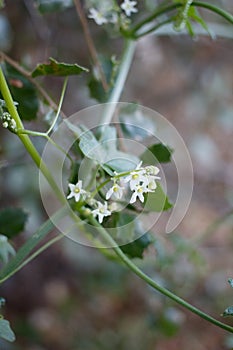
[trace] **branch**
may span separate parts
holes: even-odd
[[[81,5],[80,0],[74,0],[75,8],[76,6],[77,13],[80,19],[87,45],[91,56],[94,63],[98,69],[103,88],[107,92],[109,88],[106,78],[101,65],[99,61],[97,52],[93,41],[90,32],[88,25],[88,21],[87,20],[84,12]]]

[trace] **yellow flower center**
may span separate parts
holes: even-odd
[[[139,193],[142,193],[143,191],[142,187],[139,187],[138,190]]]
[[[135,180],[140,176],[138,174],[134,174],[133,176],[132,174],[132,179]]]
[[[118,187],[117,186],[113,186],[113,190],[114,192],[118,192]]]
[[[105,212],[105,209],[103,208],[102,208],[98,211],[102,214],[106,213]]]
[[[74,192],[76,193],[80,193],[80,189],[79,188],[75,188]]]

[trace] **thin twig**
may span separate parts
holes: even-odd
[[[88,25],[88,21],[87,20],[84,12],[82,8],[80,0],[74,0],[75,8],[76,6],[77,13],[80,19],[87,45],[91,56],[94,63],[98,69],[100,76],[101,81],[104,89],[107,92],[109,88],[106,78],[101,65],[99,61],[97,52],[92,38],[90,32]]]
[[[41,95],[43,97],[53,110],[57,110],[58,108],[58,106],[54,101],[42,87],[36,80],[31,77],[31,73],[21,66],[21,65],[11,58],[4,53],[2,52],[0,52],[0,61],[2,60],[7,62],[8,63],[24,76],[33,84]],[[63,118],[66,118],[66,115],[61,110],[61,114]]]

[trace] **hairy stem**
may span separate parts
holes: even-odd
[[[41,158],[40,154],[38,152],[31,141],[28,135],[22,134],[17,134],[29,154],[37,166],[43,174],[52,188],[58,196],[62,203],[66,202],[64,196],[60,190],[51,174],[48,169],[46,165]],[[16,108],[9,89],[7,84],[3,72],[0,66],[0,90],[2,94],[11,117],[15,120],[17,129],[24,130],[24,127]]]

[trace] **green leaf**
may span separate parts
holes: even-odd
[[[111,227],[116,227],[116,233],[114,237],[120,247],[122,251],[132,258],[143,258],[143,252],[153,241],[152,237],[149,233],[145,233],[141,222],[136,215],[125,213],[115,213],[110,220]]]
[[[8,264],[4,266],[2,270],[0,272],[0,282],[11,276],[16,272],[18,268],[23,262],[26,258],[33,250],[46,236],[54,227],[55,225],[55,221],[60,219],[60,217],[64,216],[63,212],[63,208],[62,210],[55,213],[53,217],[53,222],[49,219],[37,230],[33,236],[29,238],[23,246],[19,249],[14,257],[10,260]]]
[[[228,282],[233,289],[233,279],[231,277],[230,279],[229,277]]]
[[[0,308],[4,306],[6,302],[5,298],[1,297],[0,298]]]
[[[200,16],[198,11],[196,7],[194,6],[193,6],[189,8],[189,17],[201,25],[206,31],[210,36],[213,40],[213,36],[210,31],[207,24],[201,16]]]
[[[113,86],[118,66],[118,62],[115,59],[115,57],[110,58],[110,59],[100,55],[99,59],[101,66],[102,69],[106,79],[106,81],[109,87],[108,91],[105,91],[102,84],[100,76],[96,73],[99,71],[95,70],[93,71],[88,83],[89,93],[90,91],[90,96],[100,102],[106,102]]]
[[[28,217],[28,214],[23,211],[22,209],[18,208],[7,208],[0,210],[0,234],[3,234],[9,238],[11,238],[23,231]]]
[[[10,326],[10,322],[4,319],[0,319],[0,338],[2,338],[10,342],[14,342],[15,340],[15,335]]]
[[[141,141],[149,137],[155,132],[156,128],[155,122],[151,119],[143,114],[143,113],[139,108],[138,104],[134,103],[130,103],[127,107],[121,108],[119,116],[120,124],[123,134],[127,137],[133,138],[134,140]]]
[[[0,0],[0,9],[4,7],[5,5],[5,1],[4,0]]]
[[[86,130],[81,134],[80,139],[79,146],[84,155],[89,158],[95,160],[99,163],[104,163],[105,160],[107,155],[106,150],[99,142],[96,138],[92,132],[83,126],[81,126],[83,130]]]
[[[11,255],[15,255],[15,251],[14,249],[8,241],[7,237],[3,235],[0,235],[0,260],[5,264],[8,262],[9,258]]]
[[[147,233],[137,239],[133,242],[127,244],[120,247],[122,251],[130,257],[133,258],[143,258],[143,253],[148,246],[153,242],[152,237],[149,233]]]
[[[222,315],[222,316],[226,317],[229,316],[233,316],[233,306],[231,306],[226,309],[225,310]]]
[[[172,205],[169,201],[168,197],[165,194],[160,184],[158,183],[157,182],[157,187],[155,191],[147,194],[145,194],[145,200],[144,209],[153,212],[158,212],[165,211],[171,208],[173,206]]]
[[[51,75],[54,76],[62,76],[77,75],[83,72],[88,72],[88,69],[85,68],[77,64],[70,64],[59,62],[54,59],[50,57],[49,60],[50,62],[47,64],[38,64],[37,66],[32,73],[32,77],[43,76]]]
[[[157,143],[147,148],[147,149],[140,157],[140,158],[144,163],[149,164],[169,162],[171,161],[171,158],[173,150],[168,146],[165,146],[165,145],[161,143]]]
[[[35,0],[35,2],[40,13],[42,14],[51,13],[59,11],[62,11],[74,5],[72,0]]]
[[[6,70],[6,76],[14,101],[18,102],[17,108],[22,119],[28,121],[36,119],[39,107],[39,103],[36,90],[33,84],[21,74],[6,62],[5,66]]]
[[[117,150],[117,142],[115,138],[116,134],[115,128],[107,127],[104,133],[109,136],[102,139],[101,142],[97,140],[93,133],[89,130],[83,126],[80,126],[80,129],[84,131],[80,137],[79,147],[85,156],[96,161],[109,173],[108,168],[112,170],[119,172],[123,172],[132,170],[139,163],[139,159],[133,155],[122,152]]]

